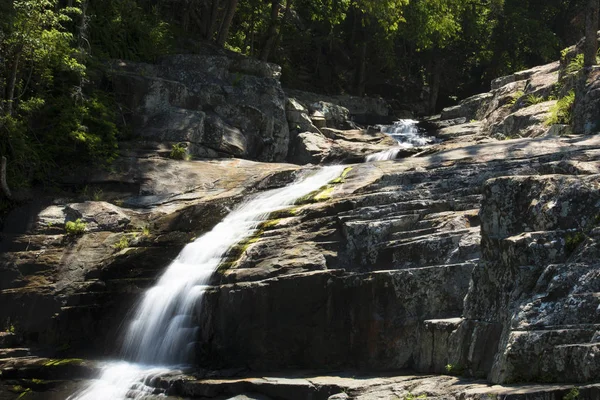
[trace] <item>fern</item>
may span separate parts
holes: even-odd
[[[513,96],[509,101],[508,103],[511,107],[513,106],[523,97],[524,93],[522,90],[518,90],[520,91],[515,92]]]
[[[524,101],[527,106],[529,106],[541,103],[545,101],[544,97],[540,96],[537,96],[533,94],[530,94],[526,96]]]
[[[584,65],[584,55],[582,54],[578,54],[577,56],[570,61],[566,68],[566,74],[569,74],[576,73],[583,69]]]
[[[558,100],[556,104],[550,108],[550,116],[546,119],[545,124],[549,126],[556,124],[570,124],[572,121],[572,109],[574,102],[575,98],[575,94],[572,89],[566,96]]]

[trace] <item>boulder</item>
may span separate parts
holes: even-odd
[[[468,121],[475,119],[482,119],[482,110],[486,109],[487,105],[491,100],[494,94],[488,93],[482,93],[463,100],[457,106],[446,108],[442,110],[441,119],[446,120],[461,118],[464,118]]]
[[[501,77],[494,79],[491,83],[491,87],[492,91],[499,89],[507,84],[519,81],[526,81],[535,76],[536,75],[541,76],[550,74],[551,75],[557,74],[560,68],[560,63],[558,61],[544,65],[539,66],[526,70],[517,72],[511,75]],[[558,80],[558,76],[556,76],[556,80]]]
[[[523,108],[515,112],[508,115],[498,123],[490,127],[491,135],[497,138],[532,137],[537,137],[543,135],[548,132],[549,128],[545,123],[550,114],[550,109],[556,104],[556,100],[544,102]]]
[[[80,219],[86,224],[86,231],[90,232],[99,231],[123,231],[132,220],[119,207],[112,204],[100,201],[87,201],[83,203],[72,203],[67,205],[64,210],[68,221]]]
[[[269,161],[282,161],[287,157],[289,142],[289,131],[285,107],[285,97],[278,80],[281,69],[277,66],[228,54],[224,55],[175,55],[166,57],[154,65],[125,62],[113,63],[110,77],[118,98],[131,112],[130,118],[134,133],[147,140],[158,142],[186,142],[192,155],[200,157],[211,156],[218,153],[239,157]]]
[[[293,143],[290,155],[290,161],[297,164],[306,164],[310,163],[315,164],[326,162],[339,161],[362,161],[365,156],[387,150],[397,145],[397,142],[389,136],[377,130],[341,130],[330,128],[320,128],[321,133],[304,132],[298,135],[295,139]],[[415,149],[407,154],[413,154],[419,151]]]
[[[332,146],[332,142],[320,133],[305,132],[296,136],[292,145],[290,157],[291,162],[302,165],[305,164],[318,164],[326,158],[330,151]]]
[[[314,125],[309,116],[309,110],[295,99],[293,98],[286,98],[286,113],[287,119],[289,126],[290,131],[294,131],[298,133],[303,132],[308,132],[319,133],[319,129]]]

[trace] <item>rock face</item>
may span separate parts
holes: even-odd
[[[130,110],[134,133],[148,141],[182,143],[188,143],[189,153],[195,156],[212,158],[223,155],[267,161],[283,161],[288,154],[289,133],[285,110],[285,96],[279,84],[280,67],[235,55],[214,54],[210,55],[182,55],[170,56],[153,65],[122,62],[112,64],[111,81],[119,100]]]
[[[313,376],[294,379],[229,378],[241,372],[311,370],[365,370],[384,376],[384,370],[406,370],[432,374],[454,374],[506,384],[513,382],[568,382],[579,385],[599,380],[599,346],[600,136],[552,137],[547,131],[563,132],[564,127],[546,127],[543,121],[552,102],[531,102],[515,93],[545,96],[554,89],[560,66],[554,63],[496,80],[491,93],[468,99],[428,124],[437,126],[436,136],[444,141],[401,160],[349,165],[341,176],[288,209],[271,214],[250,239],[231,247],[192,317],[201,325],[193,351],[198,368],[193,377],[177,372],[152,380],[159,394],[182,397],[248,396],[252,398],[391,398],[423,393],[441,399],[485,399],[490,395],[553,399],[565,396],[572,387],[492,387],[445,376],[413,376],[351,379]],[[341,130],[327,126],[347,121],[346,108],[328,108],[327,101],[314,111],[297,99],[285,98],[277,82],[277,67],[244,59],[212,56],[166,58],[159,68],[140,64],[116,66],[113,80],[135,112],[131,122],[148,141],[129,144],[111,171],[90,174],[84,193],[39,199],[8,216],[0,243],[0,375],[0,398],[12,399],[16,383],[43,399],[48,386],[37,386],[40,379],[61,380],[68,373],[85,379],[96,366],[81,361],[58,364],[45,356],[109,357],[118,353],[119,329],[130,308],[186,243],[211,228],[249,194],[290,183],[301,168],[293,165],[260,163],[246,160],[176,161],[161,156],[172,142],[184,142],[197,157],[235,156],[268,160],[290,159],[299,164],[358,159],[396,144],[389,137],[369,130]],[[575,108],[583,121],[595,113],[595,69],[580,88],[590,95]],[[290,123],[301,125],[288,152],[287,130]],[[79,220],[81,232],[67,232],[67,223]],[[598,386],[581,387],[586,396],[597,396]],[[221,369],[219,380],[204,368]],[[520,135],[525,138],[498,141]]]
[[[591,381],[598,373],[591,355],[595,354],[597,233],[590,210],[598,210],[599,138],[577,139],[546,138],[488,142],[395,161],[355,165],[321,191],[301,200],[296,207],[271,216],[253,239],[232,249],[197,311],[202,327],[196,348],[198,365],[212,368],[289,369],[367,369],[373,371],[410,368],[421,372],[446,373],[449,364],[454,372],[505,382],[520,380]],[[29,211],[27,223],[19,223],[18,212],[3,234],[0,276],[0,319],[14,325],[16,341],[8,354],[39,353],[45,349],[69,356],[114,354],[118,328],[132,303],[188,241],[218,222],[231,206],[252,190],[262,190],[290,182],[297,167],[239,160],[199,162],[128,158],[104,180],[129,182],[135,193],[121,194],[115,201],[106,187],[107,201],[56,201]],[[63,224],[76,216],[87,223],[83,236],[66,237]]]
[[[438,121],[429,122],[442,131],[437,134],[444,136],[443,130],[450,126],[457,125],[456,130],[462,130],[463,126],[459,125],[473,120],[482,121],[481,129],[478,133],[479,136],[489,136],[501,139],[507,139],[521,137],[538,137],[552,132],[551,127],[546,124],[552,107],[556,104],[555,97],[564,95],[573,87],[574,81],[563,79],[563,84],[559,85],[561,63],[555,62],[549,64],[518,72],[514,74],[496,79],[491,84],[492,91],[473,96],[462,101],[456,106],[444,109]]]
[[[530,357],[551,348],[549,341],[535,348],[532,335],[522,351],[512,341],[505,342],[504,336],[535,324],[527,319],[518,329],[513,326],[516,317],[503,314],[504,307],[524,311],[523,303],[508,302],[523,293],[527,304],[538,301],[540,308],[548,305],[539,298],[546,289],[542,286],[533,295],[529,292],[545,269],[552,272],[565,253],[553,232],[546,237],[536,233],[542,226],[521,227],[506,233],[513,248],[490,239],[488,230],[511,221],[527,225],[520,212],[539,215],[545,229],[552,230],[552,222],[542,214],[554,192],[548,191],[541,203],[536,192],[529,193],[526,182],[545,181],[525,176],[552,172],[564,175],[593,173],[600,156],[598,139],[577,142],[553,139],[528,140],[488,143],[394,163],[355,166],[341,182],[315,196],[322,201],[301,206],[266,223],[264,230],[221,275],[221,285],[208,293],[198,319],[203,320],[199,358],[210,364],[225,367],[246,365],[255,370],[315,367],[377,369],[413,368],[420,371],[443,373],[450,364],[459,372],[503,382],[519,380],[541,380],[544,375],[507,373],[531,365]],[[597,175],[586,178],[547,178],[566,182],[552,209],[560,214],[566,206],[564,218],[573,226],[590,218],[583,209],[597,208]],[[552,340],[568,341],[571,336],[565,323]],[[582,207],[566,204],[581,187]],[[586,375],[574,371],[581,381],[591,381],[595,370]],[[510,354],[503,358],[501,343],[521,356]],[[563,159],[587,159],[581,165],[564,163]],[[498,211],[490,212],[489,202],[504,204]],[[492,184],[506,180],[508,186],[491,190]],[[560,382],[559,372],[545,378]],[[533,231],[520,238],[518,229]],[[523,175],[513,178],[489,179],[508,175]],[[515,270],[526,275],[523,279],[514,276]],[[588,272],[595,263],[584,261]],[[511,187],[520,190],[508,197]],[[480,237],[480,219],[485,225]],[[480,199],[485,206],[478,212]],[[584,318],[584,325],[595,323]]]
[[[480,216],[482,221],[482,262],[474,271],[470,290],[465,303],[465,322],[457,336],[467,335],[476,346],[498,349],[494,357],[478,360],[479,366],[491,365],[490,380],[497,382],[538,381],[589,382],[600,376],[599,350],[597,328],[599,322],[598,307],[598,241],[600,237],[600,175],[577,177],[553,175],[538,177],[514,177],[491,180],[485,184]],[[462,365],[472,368],[468,355]],[[476,347],[473,353],[486,354]]]
[[[193,237],[209,229],[221,220],[231,206],[239,202],[249,191],[282,185],[294,179],[295,166],[283,164],[263,164],[240,160],[205,162],[199,161],[189,162],[155,158],[122,157],[111,172],[92,177],[90,183],[95,189],[95,202],[79,198],[45,199],[16,211],[8,218],[2,235],[0,261],[0,330],[9,329],[15,332],[18,345],[56,354],[99,355],[119,352],[114,342],[123,318],[141,291],[150,285],[161,271]],[[85,228],[82,234],[68,234],[65,229],[65,222],[80,219]]]

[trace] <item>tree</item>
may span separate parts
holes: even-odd
[[[7,14],[8,18],[1,24],[0,45],[0,59],[7,61],[4,68],[0,69],[0,88],[4,89],[0,103],[0,155],[6,157],[8,166],[4,170],[8,176],[1,186],[6,195],[6,181],[26,185],[33,179],[42,180],[59,165],[65,166],[78,160],[101,159],[106,160],[113,156],[116,143],[116,129],[105,101],[107,96],[89,88],[85,62],[89,58],[84,50],[86,38],[86,19],[83,15],[81,1],[73,0],[68,2],[74,6],[62,6],[60,0],[14,0]]]
[[[356,95],[360,96],[364,95],[366,82],[368,59],[367,60],[369,40],[374,36],[377,29],[382,30],[386,39],[391,39],[393,35],[398,29],[401,22],[405,21],[403,14],[404,8],[410,2],[407,0],[353,0],[349,7],[353,18],[352,39],[351,41],[356,43],[356,63],[355,82],[354,87]]]
[[[445,62],[444,51],[452,46],[460,37],[462,31],[461,18],[465,9],[470,5],[471,1],[457,0],[433,0],[429,1],[410,2],[405,11],[407,23],[403,26],[403,34],[412,39],[418,51],[426,55],[427,61],[427,82],[429,89],[429,113],[435,112]]]
[[[597,64],[597,55],[598,45],[597,40],[598,22],[599,4],[599,0],[588,0],[587,6],[585,30],[584,55],[584,63],[585,67],[590,67]]]

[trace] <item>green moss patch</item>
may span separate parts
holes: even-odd
[[[77,365],[75,366],[81,365],[84,361],[83,359],[73,358],[71,359],[51,359],[47,361],[43,364],[43,366],[48,367],[56,366],[73,365]]]

